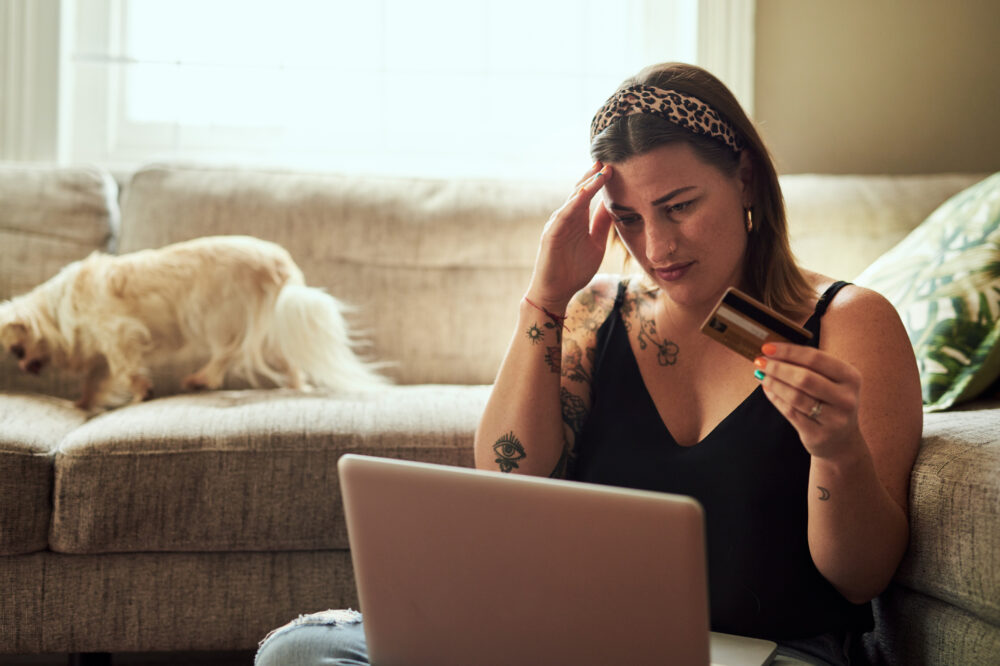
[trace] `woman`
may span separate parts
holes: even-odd
[[[908,476],[917,450],[922,424],[919,380],[911,345],[893,307],[878,294],[797,268],[789,250],[781,195],[772,163],[756,131],[729,91],[704,69],[675,64],[647,68],[625,83],[593,120],[591,151],[597,162],[545,228],[532,280],[521,304],[517,328],[476,436],[477,467],[540,475],[559,474],[578,480],[681,493],[696,497],[705,506],[712,630],[769,638],[830,663],[845,663],[851,641],[872,625],[869,601],[886,587],[906,548]],[[767,344],[753,365],[700,332],[700,327],[727,288],[736,286],[812,331],[814,346]],[[619,280],[596,275],[611,227],[641,270],[640,278]],[[603,188],[603,200],[590,215],[590,200]]]
[[[532,279],[521,305],[515,333],[476,434],[476,467],[688,494],[705,507],[712,630],[775,639],[786,653],[814,663],[847,663],[855,636],[871,627],[870,600],[886,587],[907,545],[907,481],[919,441],[922,421],[919,381],[911,346],[893,307],[878,294],[797,268],[789,251],[782,200],[774,167],[755,129],[726,87],[705,71],[687,64],[649,67],[625,82],[593,119],[590,150],[597,161],[545,226]],[[735,285],[813,332],[813,346],[766,344],[754,365],[699,332],[701,325],[726,289]],[[366,664],[360,617],[313,617],[282,631],[262,649],[258,663],[276,663],[284,650],[334,659],[323,663]],[[624,279],[596,276],[612,227],[642,275]]]

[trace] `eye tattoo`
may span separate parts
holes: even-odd
[[[512,431],[497,440],[493,446],[493,449],[497,456],[495,462],[499,464],[501,472],[508,473],[519,467],[517,461],[524,459],[526,454],[522,444],[516,437]]]
[[[541,342],[544,336],[544,332],[537,326],[533,324],[526,332],[528,338],[532,344],[537,344]]]

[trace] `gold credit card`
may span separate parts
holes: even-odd
[[[752,361],[761,355],[761,346],[766,342],[790,342],[798,344],[806,344],[813,337],[811,333],[790,320],[734,287],[730,287],[701,327],[702,332]]]

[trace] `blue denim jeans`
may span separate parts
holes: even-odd
[[[255,666],[316,666],[320,665],[345,666],[369,666],[369,661],[361,614],[349,609],[345,610],[329,610],[302,616],[271,632],[261,643],[255,661]]]
[[[369,666],[361,613],[351,610],[329,610],[302,616],[271,632],[261,643],[254,666]],[[775,665],[845,666],[850,663],[848,656],[850,644],[849,637],[828,634],[809,639],[794,641],[779,646]]]

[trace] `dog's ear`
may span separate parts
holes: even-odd
[[[18,321],[8,321],[10,322],[0,323],[0,355],[5,354],[8,350],[18,358],[23,358],[25,346],[28,342],[28,328],[22,323]]]
[[[4,322],[0,320],[0,340],[7,340],[12,339],[21,340],[27,337],[29,329],[23,322],[15,320]]]

